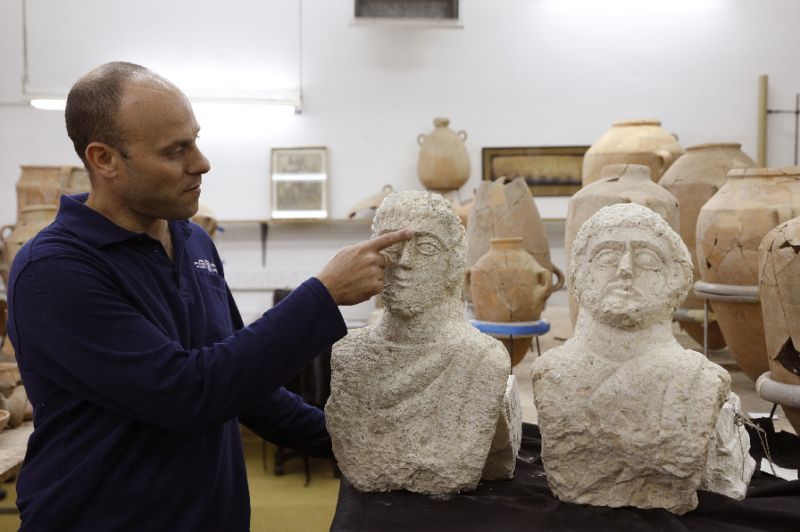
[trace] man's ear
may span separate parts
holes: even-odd
[[[121,155],[118,150],[103,142],[92,142],[86,147],[85,156],[88,165],[89,165],[93,175],[103,178],[116,177],[119,166],[121,163]]]

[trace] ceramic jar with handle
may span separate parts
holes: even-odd
[[[466,183],[470,175],[470,161],[464,142],[467,138],[467,134],[464,130],[456,132],[449,129],[449,118],[434,118],[435,129],[427,135],[420,134],[417,139],[418,143],[421,147],[418,162],[418,176],[423,185],[428,189],[439,191],[457,190]]]
[[[538,264],[534,258],[523,247],[524,243],[522,237],[491,238],[490,249],[467,271],[475,315],[480,320],[503,323],[532,321],[539,319],[550,290],[549,271]],[[531,344],[531,337],[522,339],[503,340],[512,358],[512,365],[518,363],[527,352]]]

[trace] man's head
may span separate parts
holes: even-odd
[[[579,304],[597,320],[620,328],[637,329],[661,321],[670,320],[675,310],[685,298],[692,284],[692,266],[690,253],[677,233],[658,215],[651,210],[638,204],[628,203],[604,207],[582,225],[573,244],[572,253],[573,268],[570,281]]]
[[[122,212],[124,217],[146,222],[153,219],[177,219],[190,217],[197,211],[201,178],[210,169],[209,164],[196,145],[199,128],[188,100],[182,92],[167,80],[143,67],[129,63],[115,62],[102,65],[83,76],[73,87],[68,96],[65,115],[68,133],[92,178],[93,195],[117,214]]]
[[[390,262],[386,269],[383,299],[389,312],[394,312],[406,317],[414,316],[448,299],[459,300],[466,259],[466,242],[465,231],[458,217],[454,214],[450,203],[439,194],[417,191],[404,191],[391,194],[385,198],[375,215],[373,223],[373,236],[408,227],[416,232],[412,239],[394,245],[384,251]]]

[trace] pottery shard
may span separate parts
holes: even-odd
[[[520,397],[515,376],[511,375],[508,379],[505,393],[503,399],[503,406],[497,421],[495,436],[481,477],[486,480],[497,480],[513,478],[518,453],[521,445],[522,431],[522,417]]]
[[[737,500],[741,500],[745,498],[748,483],[743,479],[750,479],[755,469],[755,460],[749,455],[750,441],[746,430],[736,417],[742,414],[740,399],[735,393],[731,392],[727,400],[723,405],[718,418],[714,433],[709,444],[706,466],[701,484],[701,489],[722,494]]]

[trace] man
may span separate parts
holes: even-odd
[[[306,281],[276,307],[245,328],[223,276],[223,265],[208,235],[185,219],[197,212],[202,176],[211,167],[196,145],[199,128],[187,99],[173,84],[141,66],[118,62],[102,65],[76,82],[67,99],[66,120],[68,133],[92,178],[90,194],[62,198],[57,221],[22,248],[12,267],[9,291],[10,329],[24,383],[34,408],[34,430],[17,484],[22,530],[248,530],[249,501],[238,421],[268,440],[314,455],[330,455],[330,442],[324,426],[324,414],[280,387],[307,362],[347,333],[337,305],[362,302],[382,289],[383,248],[412,236],[403,230],[341,250],[316,277]]]
[[[510,359],[501,342],[479,332],[464,318],[461,294],[466,252],[465,230],[447,201],[439,195],[415,190],[389,194],[375,214],[373,233],[377,238],[406,226],[415,230],[413,239],[393,245],[384,251],[389,258],[383,295],[385,311],[376,325],[354,331],[333,347],[331,395],[325,410],[338,464],[353,486],[362,491],[406,490],[431,494],[452,493],[473,490],[481,479],[511,478],[520,441],[521,419],[514,377],[510,377]]]
[[[618,204],[601,209],[582,225],[573,244],[571,284],[580,308],[574,336],[563,345],[550,350],[534,362],[532,375],[534,395],[542,437],[542,457],[551,490],[562,500],[612,507],[664,508],[680,515],[698,506],[696,491],[702,488],[742,499],[754,464],[747,454],[749,438],[743,427],[733,424],[739,398],[730,392],[729,373],[700,354],[682,347],[672,336],[672,314],[685,297],[692,283],[691,256],[677,233],[656,213],[638,204]]]

